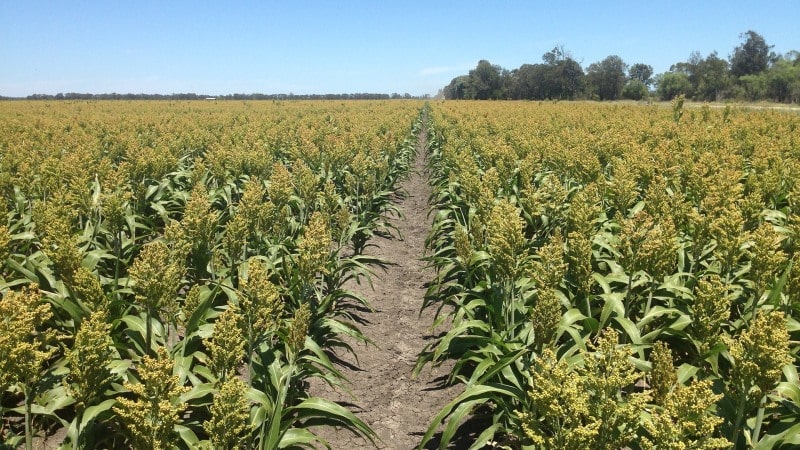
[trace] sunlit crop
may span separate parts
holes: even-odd
[[[800,145],[797,115],[741,109],[691,109],[680,99],[667,106],[497,102],[443,102],[434,106],[428,161],[436,213],[428,243],[430,264],[438,270],[423,304],[450,328],[421,352],[416,370],[453,359],[450,381],[464,384],[464,391],[434,417],[421,447],[440,429],[444,449],[467,414],[485,415],[491,425],[477,435],[473,449],[489,444],[504,448],[786,448],[799,445],[800,395],[796,387],[800,329],[796,271]]]
[[[388,227],[398,180],[408,171],[422,104],[415,102],[95,102],[5,102],[0,105],[0,430],[0,445],[31,447],[33,438],[65,430],[63,448],[278,448],[324,444],[309,426],[341,425],[372,441],[377,435],[346,407],[309,394],[307,380],[315,376],[336,387],[345,381],[328,357],[332,348],[345,348],[344,335],[366,341],[353,320],[352,309],[366,307],[366,301],[343,287],[348,278],[369,276],[370,259],[361,253],[376,229]]]

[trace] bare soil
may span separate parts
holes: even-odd
[[[367,322],[359,328],[375,345],[353,345],[357,358],[347,354],[339,355],[347,364],[340,368],[350,383],[350,393],[334,390],[324,383],[312,381],[311,394],[344,403],[376,432],[381,441],[377,443],[377,448],[410,450],[417,447],[433,418],[446,404],[457,396],[464,387],[444,387],[450,366],[432,368],[427,365],[417,377],[411,376],[417,355],[431,338],[432,311],[427,310],[419,315],[425,290],[424,284],[433,278],[434,274],[421,259],[425,253],[424,242],[430,228],[427,203],[430,192],[424,168],[425,136],[423,131],[418,146],[417,158],[410,176],[401,186],[405,194],[397,201],[403,216],[393,218],[392,222],[400,231],[387,238],[375,237],[365,252],[389,262],[385,269],[379,269],[372,281],[374,289],[367,284],[347,286],[370,300],[374,312],[364,313],[362,317]],[[333,449],[367,449],[376,447],[345,429],[322,428],[313,430],[327,440]]]

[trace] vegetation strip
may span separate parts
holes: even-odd
[[[356,311],[369,306],[366,299],[343,287],[350,279],[368,277],[370,260],[362,252],[376,230],[386,228],[398,180],[407,172],[415,147],[407,138],[421,103],[250,103],[238,104],[74,102],[52,103],[3,103],[0,124],[0,218],[0,314],[0,435],[5,445],[32,447],[34,437],[57,430],[65,448],[285,448],[326,443],[309,429],[311,425],[343,425],[371,442],[377,438],[372,429],[341,404],[309,395],[306,381],[315,377],[337,387],[345,380],[329,357],[333,349],[350,350],[345,338],[366,341],[353,318]]]
[[[434,108],[435,136],[429,161],[437,213],[428,241],[430,263],[438,271],[426,295],[425,306],[448,331],[431,342],[420,355],[417,369],[454,361],[449,380],[464,388],[433,420],[419,447],[426,446],[441,429],[440,448],[446,448],[470,413],[484,416],[489,423],[472,442],[471,448],[704,448],[786,448],[800,445],[797,380],[800,297],[798,235],[800,231],[798,115],[771,112],[705,108],[684,111],[682,97],[670,109],[629,105],[445,102]]]

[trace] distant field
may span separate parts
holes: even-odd
[[[392,448],[391,435],[403,443],[532,448],[666,448],[690,442],[698,448],[789,448],[800,445],[800,395],[797,374],[800,333],[800,118],[793,107],[730,104],[462,101],[0,101],[0,439],[12,448],[34,440],[43,447],[122,448],[282,448],[303,445],[353,445],[333,428],[348,427],[367,445]],[[409,264],[396,271],[379,269],[414,250],[394,244],[398,229],[425,234],[426,250],[418,250],[431,272]],[[407,352],[417,355],[415,374],[446,368],[448,390],[412,382]],[[367,380],[377,372],[394,377],[352,390],[363,398],[347,395],[351,379]],[[412,423],[422,415],[430,425],[427,430],[377,429],[386,424]],[[374,296],[366,279],[373,269],[383,280]],[[390,421],[381,401],[404,416]],[[417,173],[405,192],[400,182]],[[422,245],[422,235],[404,237]]]

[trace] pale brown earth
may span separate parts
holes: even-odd
[[[433,308],[419,314],[427,282],[435,275],[421,259],[425,254],[424,241],[430,229],[428,201],[430,193],[424,166],[425,133],[421,133],[417,156],[411,175],[400,185],[404,194],[397,199],[402,215],[391,219],[400,232],[389,237],[374,237],[365,253],[385,260],[388,264],[384,269],[376,268],[372,289],[367,283],[347,286],[369,300],[375,312],[365,312],[360,316],[367,322],[358,328],[376,345],[353,344],[357,359],[349,354],[338,355],[349,364],[340,368],[349,382],[350,394],[334,390],[322,382],[312,382],[311,394],[343,403],[372,428],[380,438],[376,448],[409,450],[417,447],[435,415],[450,401],[463,391],[463,386],[443,386],[451,365],[432,368],[427,365],[416,378],[412,374],[417,355],[430,340]],[[333,449],[367,449],[376,447],[345,429],[320,428],[313,430],[327,440]],[[470,446],[455,442],[450,448],[466,448]]]

